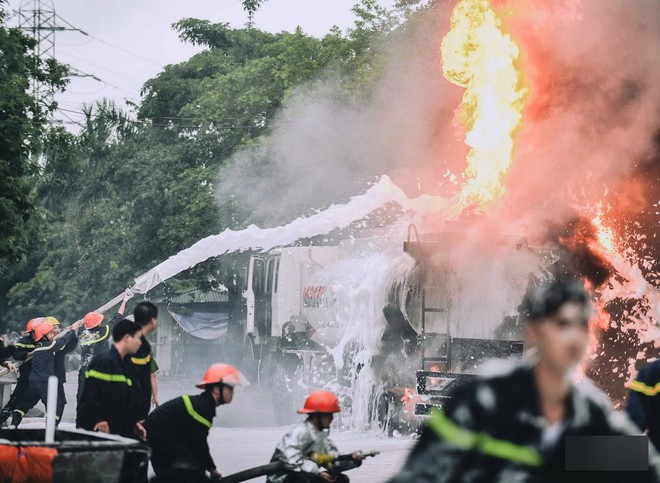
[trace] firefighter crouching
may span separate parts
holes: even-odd
[[[207,470],[212,480],[220,480],[221,476],[210,454],[207,439],[218,406],[231,403],[235,385],[249,385],[244,376],[233,366],[226,364],[214,364],[207,370],[201,383],[196,386],[205,390],[200,395],[184,395],[159,406],[148,416],[144,423],[148,443],[152,451],[151,459],[157,482],[185,482],[192,483],[209,481],[206,475]]]
[[[318,483],[326,481],[346,483],[350,480],[343,472],[361,465],[363,457],[361,452],[353,453],[352,460],[331,463],[339,454],[335,445],[329,437],[329,429],[335,414],[341,412],[337,397],[332,392],[320,390],[311,393],[307,398],[303,409],[298,410],[298,413],[308,415],[307,419],[285,434],[275,449],[271,462],[284,462],[285,471],[270,475],[267,481],[271,483]]]
[[[581,482],[585,481],[612,482],[658,482],[660,474],[657,454],[647,441],[649,462],[648,471],[593,471],[566,471],[567,438],[571,436],[612,436],[639,435],[640,431],[621,413],[613,412],[605,395],[585,378],[577,385],[573,380],[572,373],[584,359],[589,340],[590,298],[581,282],[575,281],[555,281],[541,286],[527,294],[523,306],[527,316],[526,332],[536,351],[535,355],[521,361],[497,361],[480,378],[458,386],[442,410],[434,413],[399,474],[387,481],[391,483],[417,482],[431,483],[470,481]]]

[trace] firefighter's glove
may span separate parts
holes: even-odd
[[[330,482],[335,482],[336,480],[329,472],[325,471],[321,471],[319,474],[320,477],[324,480]]]

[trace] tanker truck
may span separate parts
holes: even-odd
[[[451,385],[472,377],[483,360],[493,357],[520,357],[524,349],[516,310],[531,279],[543,278],[546,267],[553,262],[552,250],[528,247],[524,240],[502,240],[488,247],[472,246],[469,233],[456,229],[420,236],[411,224],[406,238],[390,235],[345,240],[334,246],[289,247],[251,255],[246,278],[247,319],[244,328],[248,359],[253,363],[260,385],[272,388],[274,413],[279,424],[289,423],[296,414],[293,410],[310,390],[323,386],[338,393],[345,409],[339,423],[355,428],[393,431],[414,430],[422,417],[434,406],[441,406]]]

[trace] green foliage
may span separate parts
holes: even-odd
[[[300,30],[273,34],[253,28],[235,29],[226,24],[185,18],[173,26],[182,40],[206,48],[202,52],[177,65],[170,65],[144,85],[136,121],[106,100],[84,108],[85,122],[77,136],[60,128],[45,130],[44,119],[49,106],[39,106],[27,91],[30,79],[39,74],[55,88],[63,86],[63,70],[56,63],[40,63],[30,55],[31,41],[15,30],[0,28],[0,110],[11,114],[0,119],[0,228],[4,234],[0,240],[0,325],[21,326],[31,317],[50,314],[69,321],[101,305],[130,285],[135,277],[198,240],[228,228],[239,229],[251,216],[241,205],[240,195],[218,202],[216,188],[227,159],[241,149],[257,143],[268,132],[275,115],[295,88],[332,78],[350,97],[366,90],[384,67],[381,38],[398,30],[415,0],[391,13],[371,0],[364,0],[353,9],[357,17],[355,27],[345,34],[335,27],[319,40]],[[217,285],[231,281],[245,257],[238,255],[200,265],[169,282],[172,288]],[[252,16],[263,1],[244,2],[244,8]],[[40,154],[39,165],[30,160]]]
[[[4,4],[0,3],[0,91],[0,193],[0,265],[13,262],[25,257],[30,243],[30,219],[38,211],[28,177],[38,172],[35,156],[38,152],[46,126],[47,116],[54,106],[42,103],[30,93],[31,82],[38,80],[45,89],[56,90],[64,88],[66,69],[53,60],[43,61],[32,53],[36,42],[17,29],[7,28],[4,24],[5,17]]]

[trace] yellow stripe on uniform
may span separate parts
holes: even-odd
[[[151,359],[151,354],[150,354],[143,358],[141,358],[131,357],[131,362],[132,362],[137,365],[145,365],[149,363]]]
[[[439,437],[450,443],[463,449],[475,449],[483,454],[494,457],[511,461],[529,466],[540,466],[542,462],[541,456],[534,448],[518,445],[508,441],[494,438],[485,433],[478,433],[464,429],[457,425],[447,417],[440,411],[434,411],[429,421],[429,425]]]
[[[107,339],[109,334],[109,329],[110,329],[108,325],[106,325],[105,328],[105,334],[101,337],[97,339],[82,341],[81,339],[80,345],[83,346],[87,346],[92,345]]]
[[[182,398],[187,411],[191,417],[205,426],[209,428],[212,428],[212,423],[195,411],[193,407],[189,395],[183,395]]]
[[[121,374],[110,374],[104,373],[94,370],[89,370],[85,372],[85,378],[95,378],[103,381],[110,382],[125,382],[128,386],[132,386],[132,380]]]
[[[631,390],[641,393],[647,396],[657,396],[660,392],[660,382],[654,386],[649,386],[638,380],[634,380],[631,384]]]

